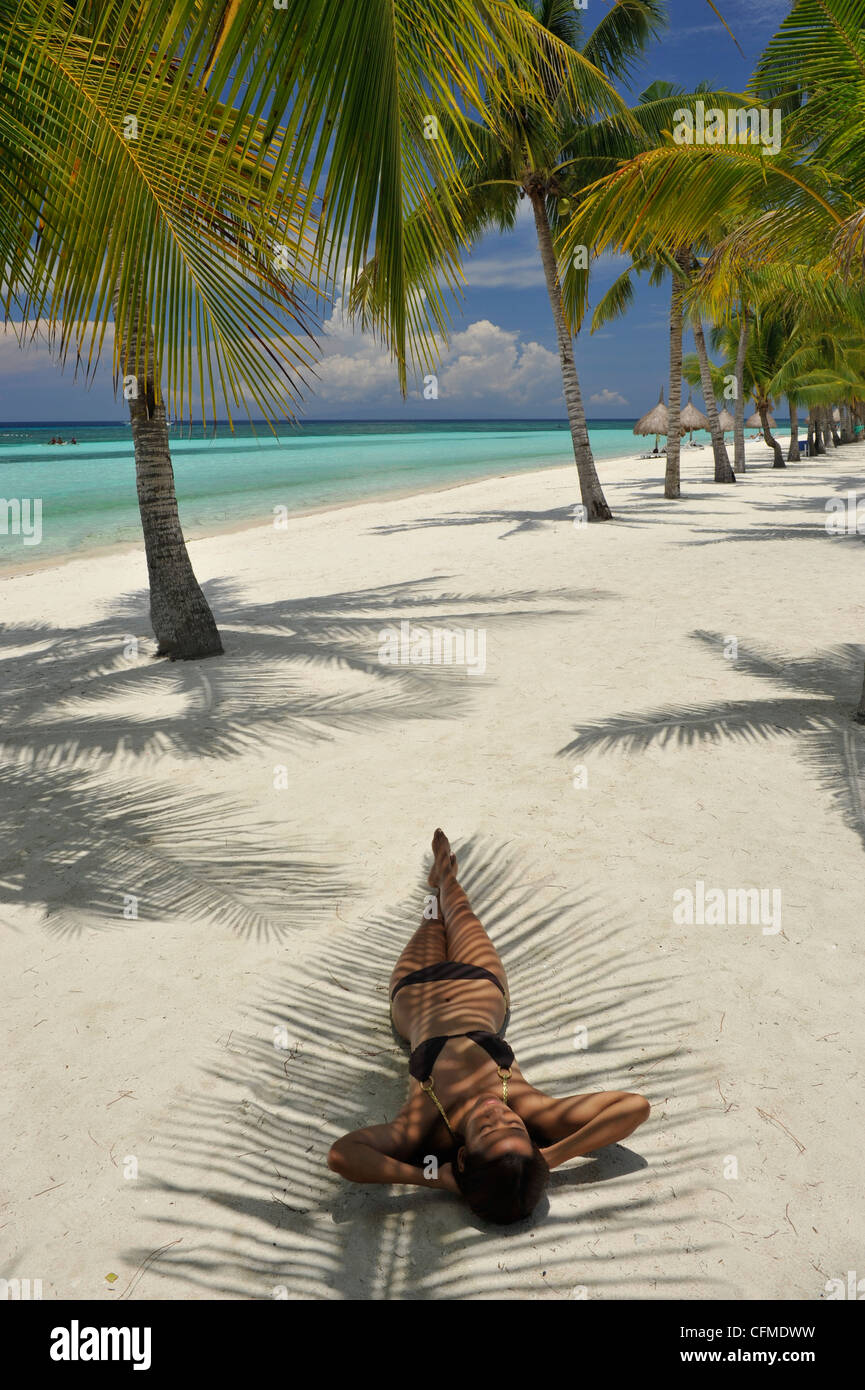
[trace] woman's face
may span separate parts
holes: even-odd
[[[475,1156],[491,1160],[512,1152],[527,1156],[531,1154],[533,1146],[524,1123],[511,1109],[495,1096],[481,1095],[466,1114],[462,1125],[466,1148]]]

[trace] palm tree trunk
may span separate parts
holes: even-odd
[[[807,442],[808,456],[813,457],[816,453],[817,449],[816,440],[816,432],[813,408],[809,408],[807,427]]]
[[[573,351],[573,342],[564,317],[558,271],[543,194],[537,187],[526,189],[532,204],[540,252],[557,335],[564,395],[583,505],[590,523],[612,519],[612,514],[604,496],[593,458]]]
[[[157,655],[186,660],[199,659],[224,652],[213,615],[193,572],[179,520],[164,403],[158,397],[158,374],[155,367],[153,334],[140,297],[133,291],[125,316],[118,313],[120,288],[119,281],[114,294],[114,314],[120,336],[120,359],[125,377],[135,379],[129,402],[136,469],[136,481],[150,587],[150,617],[158,645]]]
[[[834,419],[834,408],[830,407],[827,412],[827,416],[833,447],[839,448],[842,442],[839,430],[837,424]]]
[[[743,303],[738,347],[735,368],[735,380],[737,392],[734,415],[734,466],[736,473],[746,472],[744,423],[745,417],[744,367],[752,311]]]
[[[814,412],[815,444],[815,452],[818,456],[826,453],[821,414],[819,409],[815,407]]]
[[[821,407],[819,411],[818,417],[821,433],[822,442],[824,451],[828,453],[834,447],[828,426],[825,408]]]
[[[769,401],[762,397],[758,399],[758,412],[761,420],[763,436],[767,445],[773,449],[774,457],[773,468],[785,468],[786,464],[780,444],[772,434],[768,423]]]
[[[852,412],[849,404],[845,403],[841,407],[842,420],[841,435],[841,440],[842,444],[849,444],[853,442],[854,438]]]
[[[736,479],[729,460],[723,433],[720,426],[703,326],[699,314],[695,312],[692,316],[692,326],[700,369],[702,390],[712,441],[714,457],[714,481],[718,483],[735,483]]]
[[[672,287],[670,317],[670,376],[669,421],[667,441],[667,458],[664,495],[669,499],[680,498],[680,459],[681,437],[680,430],[684,317],[683,306],[685,283],[681,275],[674,272],[672,276]],[[681,249],[674,258],[681,270],[686,270],[690,264],[690,251]]]
[[[798,403],[792,399],[788,398],[790,412],[791,428],[790,443],[787,457],[788,461],[800,461],[801,458],[798,439],[798,430],[799,426],[798,413]]]

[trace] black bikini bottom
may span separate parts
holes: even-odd
[[[446,960],[421,968],[402,977],[393,988],[391,998],[392,1000],[400,989],[406,985],[445,980],[468,979],[488,979],[495,983],[506,999],[506,992],[499,978],[492,972],[480,966],[452,960]]]

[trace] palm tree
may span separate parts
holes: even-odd
[[[861,374],[861,324],[865,315],[865,287],[845,284],[834,278],[827,282],[823,268],[789,264],[766,274],[758,269],[725,285],[725,295],[734,298],[744,293],[743,309],[718,323],[715,340],[729,356],[722,374],[730,374],[733,351],[736,355],[737,401],[744,401],[751,394],[762,393],[764,411],[768,413],[771,399],[787,395],[791,414],[791,437],[787,461],[799,461],[798,416],[800,403],[809,407],[809,436],[830,428],[823,416],[827,407],[841,401],[842,428],[837,443],[853,440],[847,413],[851,410]],[[725,284],[722,271],[716,271],[709,284],[713,295]],[[695,364],[686,362],[685,376],[694,385],[698,379]],[[774,440],[763,434],[776,456],[776,466],[782,466]]]
[[[68,4],[51,9],[22,0],[11,18],[0,64],[6,181],[0,194],[0,234],[12,251],[3,293],[5,313],[14,305],[22,333],[43,324],[61,362],[72,348],[86,377],[96,366],[113,312],[115,369],[129,401],[138,493],[151,591],[151,616],[160,654],[189,659],[223,651],[216,624],[192,569],[179,519],[162,392],[163,367],[176,400],[183,384],[191,391],[193,353],[197,353],[202,390],[209,384],[215,409],[214,362],[224,383],[244,383],[260,402],[277,403],[311,360],[310,348],[287,328],[291,321],[308,338],[308,321],[286,277],[262,276],[268,235],[288,237],[288,181],[265,178],[244,150],[216,137],[228,113],[187,75],[209,32],[186,57],[186,74],[174,59],[160,6],[144,6],[131,20],[122,5]],[[255,124],[241,119],[236,134],[249,140]],[[265,342],[278,331],[280,359]],[[191,24],[197,6],[187,5]]]
[[[672,274],[671,320],[670,401],[676,416],[672,451],[668,440],[665,496],[676,499],[680,494],[680,437],[677,431],[681,402],[683,289],[699,266],[692,248],[680,248],[679,253],[661,252],[653,258],[642,257],[640,268],[653,267],[650,283],[659,284],[666,266]],[[700,368],[700,379],[712,440],[716,483],[735,483],[735,475],[730,465],[718,415],[701,317],[697,306],[693,305],[689,312],[690,324],[694,337]],[[691,103],[700,98],[714,106],[716,98],[707,82],[699,82],[691,94],[672,82],[657,80],[641,94],[633,116],[643,124],[647,114],[674,101],[681,107],[682,102]],[[593,332],[598,323],[620,312],[633,296],[629,270],[613,285],[593,318]],[[674,387],[673,375],[680,381],[678,389]],[[651,117],[646,124],[647,131],[652,128]],[[610,312],[603,309],[606,300]]]
[[[157,655],[177,659],[198,659],[221,654],[224,650],[214,617],[193,571],[181,525],[175,487],[164,401],[162,397],[150,313],[137,285],[132,284],[124,307],[120,276],[113,297],[114,316],[119,332],[119,353],[129,405],[136,474],[136,484],[145,549],[150,595],[150,619],[157,642]]]
[[[836,345],[824,338],[816,342],[807,336],[809,329],[803,318],[795,315],[791,306],[774,299],[747,309],[740,323],[735,317],[728,323],[715,326],[712,335],[713,346],[727,359],[720,371],[729,375],[734,355],[736,377],[742,402],[753,396],[765,442],[773,451],[773,468],[786,467],[780,443],[772,433],[768,418],[774,401],[786,394],[791,401],[816,401],[815,382],[807,374],[828,366]],[[791,456],[793,439],[798,437],[797,419],[791,415]],[[696,377],[696,367],[686,363],[686,375],[692,382]],[[843,388],[833,374],[830,389],[834,394]],[[849,338],[845,340],[845,350],[850,351],[854,345]]]
[[[681,433],[680,422],[682,399],[683,339],[685,285],[690,257],[690,250],[684,246],[677,249],[674,255],[670,313],[670,365],[669,369],[670,389],[669,417],[664,488],[664,496],[669,499],[677,499],[680,495],[680,467]]]
[[[714,456],[714,480],[720,483],[735,483],[735,475],[730,465],[715,399],[716,389],[713,377],[713,369],[708,354],[701,316],[695,305],[690,312],[690,326],[694,336],[697,353],[697,375],[692,377],[687,374],[688,359],[682,362],[681,369],[692,385],[700,385],[706,405]],[[676,260],[665,255],[659,255],[651,260],[638,256],[634,257],[631,264],[614,282],[596,307],[592,319],[591,329],[593,333],[604,324],[622,315],[634,299],[633,275],[649,272],[648,284],[659,286],[669,269],[676,289],[676,280],[681,281],[685,272]],[[677,312],[681,320],[681,308],[677,297],[671,306],[671,322],[675,322]],[[692,254],[690,261],[691,272],[698,267]],[[681,338],[679,334],[677,353],[681,362]]]
[[[730,322],[731,333],[723,334],[723,324],[715,325],[711,335],[713,351],[721,350],[722,354],[733,350],[736,358],[723,361],[718,367],[707,358],[708,386],[704,383],[704,365],[698,353],[686,357],[683,364],[683,376],[690,385],[722,395],[731,377],[735,381],[734,428],[736,455],[735,473],[746,472],[744,452],[744,434],[745,406],[750,390],[750,382],[746,382],[746,358],[752,312],[746,305]]]
[[[769,415],[772,408],[773,383],[790,349],[790,334],[792,326],[789,320],[778,314],[761,312],[757,314],[745,361],[749,365],[756,411],[760,419],[764,441],[773,451],[773,468],[785,468],[786,464],[780,444],[772,434],[769,422]]]
[[[564,250],[588,237],[596,249],[653,250],[672,243],[698,242],[724,213],[737,225],[717,255],[732,275],[759,264],[770,278],[793,266],[813,267],[830,279],[844,278],[862,286],[865,237],[865,102],[860,76],[865,66],[865,32],[861,0],[795,0],[758,65],[750,90],[755,98],[775,104],[785,112],[782,149],[770,158],[749,145],[705,146],[676,145],[671,139],[627,162],[598,182],[585,198],[580,218],[562,236]],[[865,724],[865,682],[856,718]]]
[[[790,440],[787,457],[788,462],[800,461],[801,457],[799,445],[799,402],[798,398],[788,393],[788,403],[790,415]]]
[[[699,367],[700,383],[709,423],[714,459],[714,481],[718,483],[736,483],[735,473],[730,464],[723,432],[721,428],[712,373],[712,365],[709,358],[701,315],[695,305],[691,313],[691,327],[694,338]],[[691,267],[693,271],[697,268],[697,261],[692,256]]]
[[[734,407],[734,466],[737,472],[745,472],[746,468],[744,424],[746,395],[744,377],[749,334],[753,318],[753,314],[748,303],[742,299],[739,310],[739,331],[737,340],[734,373],[736,392]]]
[[[680,472],[681,438],[680,424],[683,366],[683,332],[685,316],[685,298],[692,274],[697,264],[690,247],[684,246],[678,249],[672,259],[672,286],[670,320],[670,435],[668,439],[664,497],[675,499],[680,496]],[[715,482],[735,482],[735,476],[730,466],[719,421],[712,382],[711,370],[701,319],[697,308],[691,307],[690,318],[696,344],[701,386],[709,418],[715,456]]]
[[[588,38],[584,36],[580,16],[567,0],[517,0],[518,7],[536,23],[545,40],[564,45],[577,76],[594,78],[594,104],[585,100],[584,90],[566,82],[567,70],[556,81],[538,70],[543,100],[528,101],[518,98],[519,72],[510,65],[500,73],[502,94],[485,121],[471,121],[459,166],[460,192],[451,178],[437,190],[437,196],[414,220],[407,234],[421,238],[429,228],[445,223],[456,201],[469,246],[491,229],[512,231],[521,200],[529,199],[556,334],[568,420],[583,505],[589,523],[612,519],[594,462],[573,348],[574,318],[567,311],[564,290],[565,277],[555,245],[559,224],[579,186],[572,173],[574,145],[598,113],[615,118],[620,154],[632,149],[639,132],[607,79],[626,75],[631,60],[660,28],[664,18],[662,0],[616,0]],[[364,323],[383,319],[377,293],[382,274],[378,262],[372,262],[356,290],[353,305]],[[456,136],[444,114],[440,119],[456,144]]]
[[[488,119],[468,123],[469,141],[459,159],[460,189],[450,179],[407,226],[407,235],[421,243],[431,229],[445,226],[456,204],[467,247],[489,230],[510,231],[514,227],[520,200],[529,199],[555,328],[571,437],[585,515],[590,523],[612,519],[595,467],[571,341],[585,314],[589,263],[584,245],[563,256],[559,237],[590,182],[633,152],[655,141],[678,104],[661,83],[648,101],[630,111],[606,80],[627,80],[635,60],[666,21],[664,0],[615,0],[590,34],[584,34],[581,18],[571,0],[515,0],[520,10],[537,22],[540,58],[551,41],[563,45],[573,61],[558,78],[548,70],[536,72],[545,100],[528,101],[517,95],[521,74],[510,65],[500,73],[502,99],[488,102]],[[354,294],[353,305],[364,324],[385,321],[377,296],[382,269],[377,260],[367,266]],[[446,114],[440,120],[459,145]],[[454,259],[459,254],[458,235],[451,237]]]
[[[95,368],[114,314],[114,365],[130,404],[138,490],[151,590],[151,615],[160,653],[189,660],[222,651],[216,624],[193,573],[180,524],[165,416],[164,382],[173,415],[192,412],[194,384],[201,388],[201,418],[216,418],[219,394],[227,410],[256,407],[268,420],[293,412],[315,356],[304,292],[334,284],[337,247],[352,265],[363,265],[372,238],[386,273],[388,338],[401,364],[440,324],[441,280],[448,281],[448,252],[434,231],[422,257],[403,237],[405,218],[455,166],[446,135],[432,149],[421,131],[431,100],[448,112],[455,131],[465,133],[464,106],[486,113],[488,96],[498,98],[496,74],[508,58],[521,73],[561,74],[561,61],[549,47],[535,63],[536,29],[512,6],[496,0],[429,0],[420,15],[411,0],[366,0],[363,6],[334,5],[327,0],[285,0],[278,8],[255,0],[180,0],[129,7],[123,0],[15,0],[0,48],[0,241],[8,251],[0,301],[25,333],[43,321],[61,362],[71,349],[86,376]],[[521,79],[517,92],[543,100]]]

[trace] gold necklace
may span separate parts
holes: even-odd
[[[422,1089],[434,1102],[452,1138],[456,1137],[451,1127],[446,1114],[434,1090],[432,1076],[425,1081],[420,1083]],[[508,1083],[510,1076],[510,1069],[497,1067],[497,1073],[502,1081],[502,1101],[506,1106],[508,1102]]]

